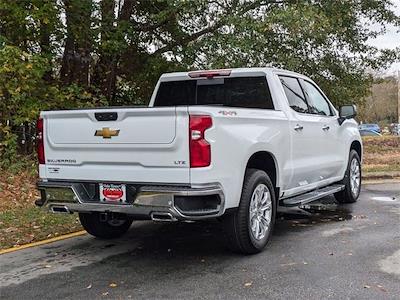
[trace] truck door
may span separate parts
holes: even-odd
[[[305,186],[315,183],[321,180],[323,167],[321,163],[321,155],[323,155],[322,134],[321,122],[318,117],[310,114],[309,106],[307,102],[305,94],[297,78],[288,76],[279,76],[290,107],[289,113],[290,117],[289,125],[292,141],[291,157],[292,163],[292,174],[291,179],[287,186],[287,190],[298,188],[303,191]]]
[[[337,120],[336,114],[332,107],[323,94],[312,82],[301,79],[300,82],[307,100],[312,118],[313,118],[316,124],[315,137],[315,141],[319,146],[318,152],[319,162],[321,167],[319,176],[321,180],[327,179],[338,176],[343,166],[343,158],[346,157],[344,139],[340,137],[340,126]]]

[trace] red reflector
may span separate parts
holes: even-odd
[[[37,155],[39,164],[45,164],[44,142],[43,140],[44,138],[44,130],[43,119],[41,118],[40,117],[37,121],[37,141],[36,139],[37,147]]]
[[[211,116],[205,115],[190,115],[189,127],[190,153],[190,166],[193,168],[202,167],[206,167],[210,165],[211,161],[211,146],[206,140],[204,136],[205,131],[212,126],[212,120]]]
[[[230,76],[231,72],[231,70],[210,70],[206,71],[197,71],[189,72],[188,75],[189,77],[194,78],[201,78],[203,77],[211,79],[212,78],[216,76]]]

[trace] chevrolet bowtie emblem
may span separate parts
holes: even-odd
[[[95,135],[96,136],[101,136],[105,139],[109,139],[114,136],[118,136],[120,131],[121,130],[117,129],[103,128],[100,130],[96,130]]]

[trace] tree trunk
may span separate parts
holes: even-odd
[[[50,33],[49,26],[46,24],[42,24],[41,23],[39,32],[40,36],[39,40],[41,52],[43,54],[50,60],[52,55],[50,45]],[[52,71],[50,67],[45,73],[44,72],[43,79],[49,83],[52,79]]]
[[[115,16],[114,10],[115,8],[115,0],[101,0],[101,15],[100,36],[99,55],[98,60],[94,68],[93,80],[93,84],[100,89],[101,93],[110,101],[114,97],[115,93],[116,75],[115,77],[116,59],[116,53],[108,48],[111,41],[114,36],[116,27],[114,26]]]
[[[92,41],[91,30],[91,15],[93,7],[93,3],[91,1],[69,0],[64,0],[66,22],[67,32],[60,76],[62,83],[67,84],[76,83],[83,86],[88,86],[89,82]]]
[[[133,10],[134,4],[134,0],[126,0],[124,1],[119,13],[116,26],[114,25],[115,19],[115,0],[103,0],[101,3],[101,12],[102,18],[100,31],[101,37],[98,62],[96,63],[93,81],[100,90],[103,95],[108,99],[110,104],[112,105],[115,98],[116,92],[117,77],[119,72],[118,67],[121,56],[120,50],[110,50],[106,45],[113,40],[112,39],[116,38],[115,32],[121,24],[121,22],[129,22]]]

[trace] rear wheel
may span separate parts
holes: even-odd
[[[358,154],[355,150],[351,150],[350,154],[347,169],[344,178],[341,183],[345,185],[345,189],[341,192],[335,193],[335,197],[338,202],[343,203],[352,203],[356,202],[359,196],[361,188],[361,167],[360,158]]]
[[[223,221],[224,227],[230,248],[235,251],[247,254],[252,254],[260,252],[267,244],[271,236],[275,220],[276,210],[276,202],[273,184],[268,176],[264,171],[253,169],[249,169],[246,173],[240,203],[238,209],[234,213],[224,216]]]
[[[126,233],[134,220],[126,215],[122,214],[114,214],[111,219],[109,216],[104,217],[102,214],[95,212],[92,213],[79,213],[79,218],[82,225],[85,230],[90,234],[96,237],[103,239],[110,239],[119,237]]]

